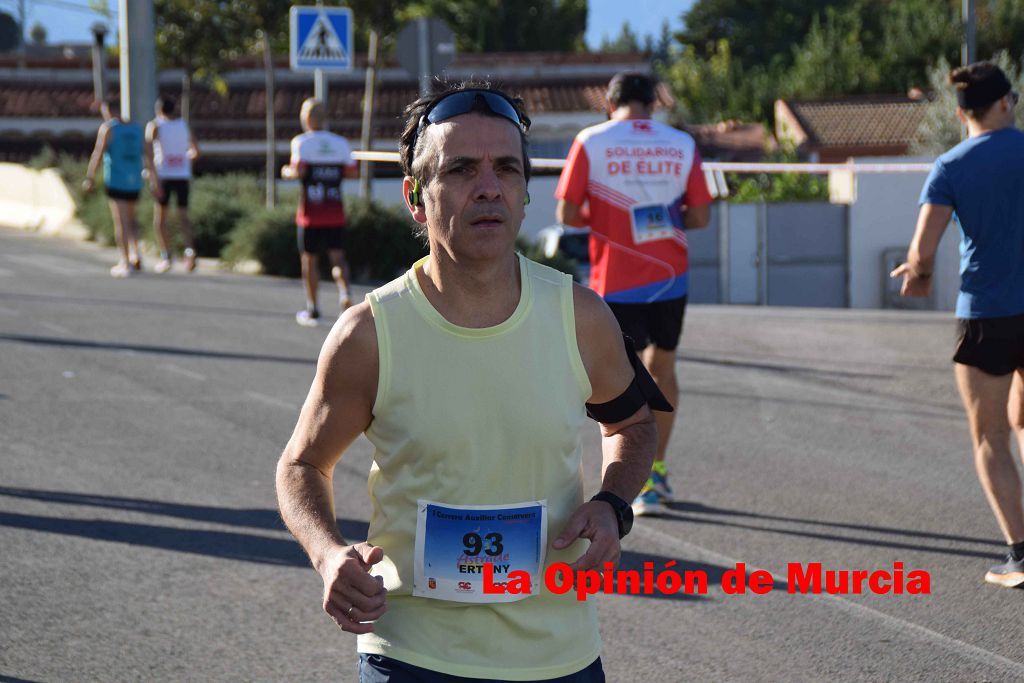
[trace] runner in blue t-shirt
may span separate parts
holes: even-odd
[[[1024,133],[1014,127],[1014,108],[1019,98],[1004,73],[994,64],[983,62],[954,70],[949,78],[957,91],[959,119],[968,127],[969,138],[938,158],[922,190],[917,228],[905,263],[892,272],[893,277],[903,276],[902,295],[928,296],[937,245],[951,217],[955,217],[961,231],[961,285],[956,310],[960,337],[953,357],[956,379],[970,424],[977,472],[1009,547],[1008,560],[987,572],[986,581],[1011,588],[1024,583],[1024,509],[1021,479],[1010,449],[1011,425],[1024,453]]]
[[[143,131],[138,125],[121,120],[118,104],[114,102],[105,102],[100,106],[104,121],[98,132],[96,143],[82,187],[86,193],[91,192],[94,186],[94,179],[102,161],[104,188],[109,200],[115,231],[115,239],[121,254],[120,260],[110,271],[112,277],[127,277],[131,272],[141,270],[141,262],[138,245],[138,229],[135,213],[136,203],[143,185],[142,177],[143,159]],[[156,179],[150,174],[151,184]]]

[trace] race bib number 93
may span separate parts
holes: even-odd
[[[524,599],[528,595],[504,593],[484,594],[483,589],[483,571],[485,563],[492,565],[494,583],[501,584],[511,571],[528,571],[532,585],[539,585],[543,565],[547,531],[546,500],[493,506],[455,506],[419,499],[415,551],[413,595],[423,597],[469,603],[508,602]]]

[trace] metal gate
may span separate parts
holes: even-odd
[[[715,260],[717,287],[706,286],[703,279],[690,285],[696,301],[742,304],[823,307],[848,307],[848,241],[847,208],[830,203],[718,204],[718,220],[714,221],[718,255]],[[687,233],[691,245],[700,244],[696,238],[697,230]],[[715,295],[714,300],[708,296],[712,291]]]

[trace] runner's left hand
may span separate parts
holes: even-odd
[[[589,501],[580,506],[572,515],[561,532],[552,543],[553,548],[560,550],[567,547],[578,538],[590,539],[590,545],[586,553],[570,565],[572,570],[604,569],[604,563],[610,562],[616,567],[620,559],[621,549],[618,531],[618,523],[615,513],[609,505],[602,501]]]

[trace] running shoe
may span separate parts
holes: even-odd
[[[130,276],[131,270],[127,264],[123,262],[120,262],[110,269],[110,277],[122,279]]]
[[[634,499],[631,507],[635,516],[646,516],[663,514],[666,510],[658,495],[653,489],[645,487],[641,494]]]
[[[129,261],[129,267],[132,272],[142,272],[143,268],[142,264],[141,257],[137,256],[134,259]]]
[[[196,268],[196,254],[194,249],[190,248],[186,248],[184,251],[184,256],[183,261],[186,272],[193,272]]]
[[[667,471],[663,465],[659,469],[657,466],[652,471],[651,475],[645,487],[652,489],[661,501],[665,503],[673,502],[674,498],[672,489],[668,482]]]
[[[162,273],[166,273],[171,270],[172,264],[171,260],[168,258],[162,258],[154,267],[154,272],[162,274]]]
[[[1005,563],[992,567],[987,573],[985,577],[986,582],[999,585],[1010,588],[1017,587],[1024,583],[1024,559],[1016,560],[1010,555],[1008,555]]]
[[[298,324],[305,327],[317,327],[319,323],[320,314],[318,310],[314,309],[303,309],[296,313],[295,318]]]

